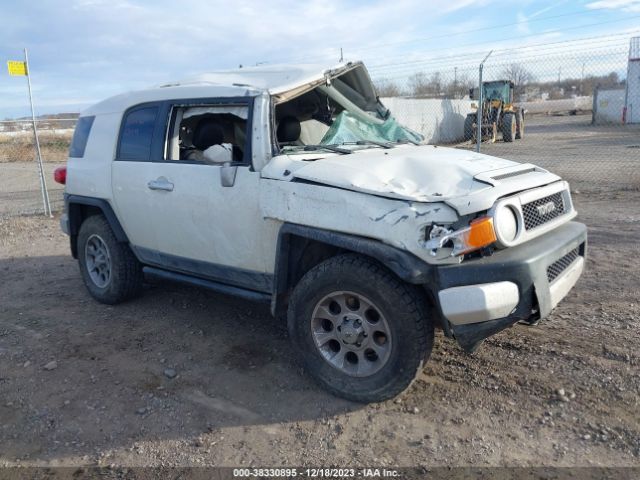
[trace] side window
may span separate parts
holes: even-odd
[[[69,151],[69,157],[78,158],[84,157],[84,153],[89,136],[95,117],[93,116],[87,116],[85,117],[80,117],[77,122]]]
[[[158,110],[157,106],[151,107],[144,107],[129,111],[124,119],[119,141],[118,154],[118,158],[122,160],[127,160],[148,161],[150,158],[151,147]]]
[[[248,105],[200,105],[196,106],[182,105],[174,105],[171,111],[171,116],[169,122],[169,132],[165,149],[165,160],[174,161],[199,161],[210,164],[231,162],[236,163],[249,163],[250,152],[249,147],[250,137],[247,133],[249,110]]]

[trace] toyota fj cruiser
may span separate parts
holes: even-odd
[[[533,324],[548,315],[574,285],[585,267],[586,226],[570,221],[576,216],[567,182],[545,169],[466,151],[422,144],[422,136],[398,123],[378,98],[363,63],[353,62],[331,68],[265,66],[213,74],[110,98],[87,109],[78,120],[66,167],[56,172],[57,180],[66,181],[65,210],[61,222],[89,293],[100,302],[114,304],[139,295],[145,275],[192,284],[252,300],[270,302],[273,315],[287,318],[291,339],[311,375],[333,393],[359,402],[382,401],[405,390],[430,354],[436,325],[470,352],[484,339],[518,322]]]

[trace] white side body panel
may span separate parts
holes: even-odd
[[[275,251],[274,239],[262,237],[263,220],[258,206],[259,174],[248,167],[238,167],[234,187],[222,187],[220,178],[221,166],[194,164],[166,163],[155,163],[157,175],[164,177],[175,186],[173,191],[155,191],[151,193],[151,207],[149,212],[157,234],[157,248],[160,252],[184,258],[253,271],[265,272],[267,268],[260,244],[264,242]]]
[[[96,115],[93,124],[85,149],[85,154],[83,158],[68,158],[67,165],[67,178],[65,190],[70,194],[105,199],[111,201],[112,197],[111,161],[114,157],[121,117],[120,113]]]
[[[113,200],[112,205],[116,214],[130,241],[133,245],[154,250],[158,249],[157,234],[155,223],[158,219],[153,207],[154,192],[148,189],[147,183],[157,177],[157,164],[153,162],[129,161],[111,161],[111,175],[113,179]]]

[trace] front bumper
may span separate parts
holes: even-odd
[[[532,322],[547,316],[576,283],[583,271],[586,254],[586,226],[576,222],[569,222],[540,237],[520,245],[496,252],[491,256],[466,261],[456,265],[438,267],[436,272],[438,290],[435,295],[442,317],[447,323],[450,332],[465,350],[474,350],[482,340],[521,320]]]

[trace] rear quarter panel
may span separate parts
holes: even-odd
[[[119,126],[122,117],[122,113],[96,114],[90,133],[83,158],[77,158],[69,157],[67,163],[67,172],[66,193],[97,198],[105,199],[112,203],[111,174],[111,164],[114,158]]]

